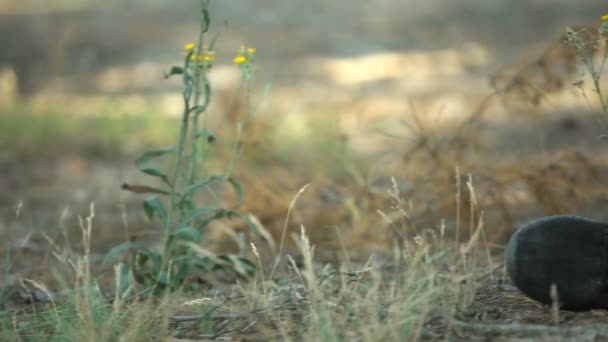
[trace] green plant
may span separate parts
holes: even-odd
[[[196,195],[203,192],[217,201],[219,194],[213,186],[218,182],[229,184],[236,193],[239,201],[243,200],[243,192],[240,185],[231,175],[234,159],[225,173],[213,174],[206,169],[210,146],[215,142],[215,136],[207,127],[207,110],[211,97],[211,86],[208,75],[215,59],[214,46],[218,36],[215,36],[205,45],[210,23],[209,0],[201,0],[201,27],[197,43],[191,43],[184,46],[186,53],[182,66],[173,66],[165,77],[181,76],[183,87],[183,110],[177,146],[146,151],[135,162],[138,169],[145,174],[159,179],[162,185],[158,187],[125,184],[122,188],[136,192],[153,194],[143,202],[145,212],[150,219],[158,219],[163,227],[164,239],[162,250],[158,252],[138,242],[126,242],[112,248],[106,256],[106,262],[120,253],[127,251],[131,253],[130,263],[123,265],[121,290],[128,291],[132,285],[132,279],[144,285],[147,290],[174,290],[182,286],[195,271],[205,272],[217,268],[228,268],[245,277],[251,276],[254,271],[254,264],[247,259],[238,255],[202,253],[199,247],[206,227],[214,220],[225,218],[240,218],[255,228],[249,220],[238,212],[217,206],[197,208]],[[242,70],[242,89],[248,89],[248,83],[252,75],[252,64],[256,49],[241,47],[240,54],[233,60]],[[149,164],[156,159],[170,156],[174,158],[174,167],[171,174]],[[233,154],[239,155],[236,146]]]

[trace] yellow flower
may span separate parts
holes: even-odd
[[[195,44],[193,43],[189,43],[184,45],[184,49],[187,51],[191,51],[194,50],[195,46]]]
[[[233,59],[233,62],[238,65],[241,65],[247,62],[247,57],[243,56],[244,55],[239,55]]]
[[[253,55],[256,53],[256,48],[252,47],[251,47],[247,49],[248,54]]]
[[[601,17],[602,22],[603,21],[608,21],[608,14],[604,15]]]
[[[214,54],[212,53],[206,53],[208,54],[194,55],[190,56],[190,60],[193,61],[198,61],[213,62],[214,60]]]

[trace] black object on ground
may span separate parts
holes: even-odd
[[[516,287],[529,297],[545,304],[552,304],[551,284],[555,284],[560,308],[570,310],[608,309],[608,224],[597,222],[583,217],[562,215],[540,218],[520,227],[510,239],[506,251],[507,270]]]

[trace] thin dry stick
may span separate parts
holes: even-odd
[[[20,199],[17,203],[15,215],[16,218],[20,218],[20,214],[22,210],[23,206],[23,201],[21,200]]]
[[[470,238],[468,242],[462,245],[459,251],[461,256],[462,260],[463,267],[466,274],[462,280],[472,276],[475,267],[477,246],[479,242],[479,239],[482,227],[484,226],[483,216],[484,212],[481,210],[479,217],[477,228]],[[474,291],[474,287],[472,290]]]
[[[477,206],[477,201],[473,185],[473,181],[472,176],[469,172],[468,176],[468,180],[466,183],[469,192],[470,212],[470,225],[469,229],[471,236],[474,232],[475,228],[475,214]]]
[[[559,303],[559,297],[556,284],[552,283],[550,287],[550,295],[552,302],[551,308],[552,320],[554,325],[559,325],[560,320]]]
[[[588,327],[577,326],[565,327],[557,327],[548,325],[512,323],[508,324],[474,323],[465,322],[454,319],[453,318],[452,323],[454,327],[462,330],[499,334],[505,335],[506,334],[535,334],[533,335],[542,334],[559,334],[572,333],[581,334],[591,329]]]
[[[270,274],[269,279],[272,279],[277,268],[280,262],[282,253],[283,251],[287,228],[289,219],[296,202],[299,197],[306,189],[310,184],[306,184],[305,186],[301,188],[291,201],[289,206],[281,235],[280,245],[279,246],[279,250],[276,256],[274,264]]]
[[[474,237],[477,245],[478,237],[480,232],[481,226],[478,226],[477,230],[475,230],[476,225],[475,220],[476,222],[477,201],[473,185],[472,175],[469,172],[468,179],[466,183],[469,195],[470,212],[469,213],[470,225],[469,229],[471,240],[474,234],[478,236]],[[477,257],[477,248],[473,248],[471,252],[470,265],[468,266],[472,268]],[[481,217],[479,222],[481,225]]]
[[[251,241],[250,245],[258,263],[258,267],[260,268],[261,278],[261,284],[263,293],[265,294],[267,293],[265,285],[265,280],[264,276],[263,267],[260,255],[254,243],[252,242]],[[254,288],[255,286],[255,281],[254,283]]]

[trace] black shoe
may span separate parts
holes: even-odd
[[[524,293],[531,298],[545,304],[552,304],[551,283],[556,285],[560,308],[568,310],[585,310],[603,308],[608,309],[608,225],[577,216],[553,216],[535,220],[519,228],[510,239],[506,251],[507,270],[515,285]]]

